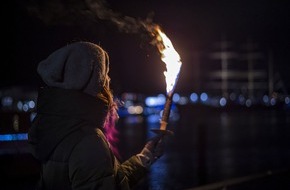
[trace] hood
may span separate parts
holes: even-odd
[[[80,41],[82,42],[75,42],[67,45],[55,51],[51,54],[44,60],[39,63],[37,69],[38,73],[45,84],[51,87],[55,87],[65,89],[69,89],[80,90],[85,93],[95,96],[102,91],[103,87],[109,82],[109,78],[108,74],[109,70],[109,59],[107,53],[99,46],[93,43]]]
[[[57,145],[67,136],[71,133],[81,128],[102,128],[107,109],[106,105],[100,100],[90,95],[85,94],[80,91],[56,88],[47,87],[39,89],[37,104],[37,114],[33,121],[28,134],[28,141],[31,146],[33,155],[41,161],[46,161]]]

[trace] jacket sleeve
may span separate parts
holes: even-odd
[[[72,187],[73,190],[93,190],[97,189],[100,190],[117,189],[114,169],[114,159],[112,156],[107,144],[103,140],[96,135],[90,135],[82,139],[76,146],[72,152],[69,161],[69,175]]]
[[[117,161],[117,160],[115,157],[116,168],[117,166],[116,173],[117,171],[116,176],[118,183],[119,186],[124,187],[124,190],[126,186],[130,188],[134,187],[148,172],[147,168],[144,167],[141,163],[140,159],[135,155],[133,156],[121,164]]]

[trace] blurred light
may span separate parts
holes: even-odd
[[[24,104],[22,108],[23,110],[23,111],[27,112],[29,108],[27,104]]]
[[[270,102],[273,107],[276,103],[276,99],[275,98],[271,98]]]
[[[159,108],[157,107],[145,107],[143,112],[146,116],[147,115],[158,113],[159,115],[159,113],[163,107],[160,106]]]
[[[192,93],[190,96],[190,100],[193,102],[197,102],[198,101],[198,97],[197,93]]]
[[[174,103],[179,102],[180,98],[180,95],[176,93],[175,93],[172,98],[173,102],[176,102]]]
[[[269,97],[266,95],[263,96],[263,101],[264,103],[268,103],[269,101]]]
[[[30,115],[30,121],[32,122],[36,116],[37,114],[34,112],[33,111]]]
[[[12,106],[13,101],[12,97],[7,96],[7,97],[2,98],[1,103],[3,104],[1,105],[5,107],[8,106]]]
[[[239,95],[239,103],[243,105],[245,102],[245,97],[243,95]]]
[[[141,106],[129,106],[128,109],[128,113],[131,114],[142,114],[143,112],[143,107]]]
[[[176,121],[178,121],[180,119],[180,115],[177,113],[173,112],[171,118],[171,120]]]
[[[289,97],[285,97],[285,104],[289,104],[290,102],[290,98]]]
[[[251,99],[247,99],[246,102],[246,106],[249,107],[253,104],[252,103]]]
[[[133,105],[133,101],[129,100],[125,100],[124,103],[124,105],[123,106],[127,108]]]
[[[19,110],[21,110],[22,112],[23,104],[20,100],[17,104],[18,111]]]
[[[28,138],[28,134],[26,133],[21,133],[17,134],[1,134],[0,137],[0,141],[10,141],[23,140],[27,140]]]
[[[163,113],[164,110],[161,110],[159,114],[160,118],[162,117]],[[169,116],[170,118],[170,115]]]
[[[208,97],[208,95],[207,94],[203,92],[200,96],[201,101],[207,101]]]
[[[29,108],[32,109],[35,107],[35,102],[33,101],[29,101],[28,104]]]
[[[180,97],[179,102],[177,102],[181,105],[186,105],[188,102],[188,98],[186,97]]]
[[[14,113],[12,120],[13,125],[13,129],[18,132],[19,130],[19,115],[15,114]]]
[[[153,115],[149,115],[147,118],[147,122],[150,123],[156,123],[160,122],[160,116],[157,114],[151,114]]]
[[[163,94],[158,94],[157,97],[161,97],[165,98],[165,95]]]
[[[164,96],[158,95],[160,96],[154,97],[147,97],[145,100],[145,104],[150,107],[154,106],[163,105],[164,105],[166,101],[166,97]]]
[[[219,102],[219,103],[221,106],[225,106],[227,102],[226,98],[222,97]]]

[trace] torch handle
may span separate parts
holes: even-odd
[[[172,96],[167,96],[166,103],[165,103],[163,111],[162,116],[160,123],[161,124],[160,129],[162,130],[166,130],[166,129],[168,122],[170,114],[172,102]]]
[[[171,135],[175,134],[171,131],[170,130],[166,130],[170,114],[172,102],[172,95],[174,94],[170,93],[171,94],[167,95],[166,102],[164,106],[163,112],[162,115],[160,122],[160,128],[158,129],[152,129],[150,130],[156,133],[156,134],[160,134],[164,135],[166,134]]]

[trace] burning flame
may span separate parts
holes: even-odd
[[[174,89],[180,70],[182,64],[180,56],[174,48],[171,41],[170,40],[166,35],[167,34],[163,33],[159,27],[156,27],[157,36],[156,39],[158,43],[157,47],[159,51],[161,54],[161,59],[166,65],[166,71],[164,71],[165,78],[166,84],[166,88],[167,94],[171,93]]]

